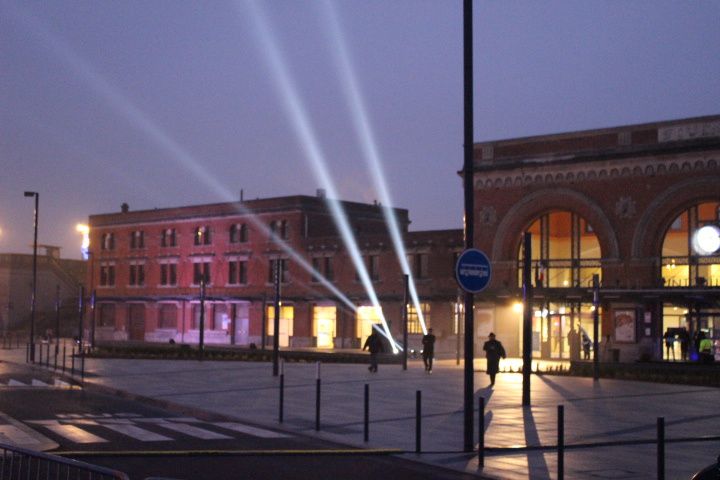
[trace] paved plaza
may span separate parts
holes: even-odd
[[[291,362],[284,365],[284,422],[279,424],[279,377],[273,377],[271,363],[217,361],[86,359],[86,385],[127,392],[190,408],[224,414],[248,423],[319,437],[350,446],[401,449],[407,458],[498,479],[557,479],[557,406],[563,404],[565,420],[565,478],[656,479],[656,448],[657,416],[666,418],[666,479],[684,479],[715,460],[720,452],[720,440],[673,442],[677,440],[720,435],[720,389],[604,379],[594,383],[593,379],[551,375],[532,375],[531,408],[521,408],[522,376],[517,373],[501,373],[492,389],[479,359],[475,366],[475,409],[479,395],[485,397],[486,448],[485,467],[479,470],[477,455],[463,453],[463,368],[453,360],[439,360],[432,374],[426,374],[420,361],[410,361],[407,372],[399,365],[381,365],[378,373],[372,375],[364,364],[322,364],[320,432],[316,432],[316,364]],[[415,454],[416,391],[422,391],[422,454]],[[369,385],[370,399],[369,443],[363,441],[364,385]],[[8,361],[24,362],[24,350],[2,350],[2,356]]]

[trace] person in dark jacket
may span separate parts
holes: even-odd
[[[432,328],[429,328],[426,335],[423,336],[422,341],[423,349],[422,356],[426,373],[432,373],[432,369],[434,353],[434,346],[436,339],[435,335],[431,332],[433,332]]]
[[[363,351],[369,350],[370,354],[370,365],[368,368],[370,372],[376,373],[378,370],[378,354],[383,351],[383,347],[381,339],[374,328],[373,329],[371,335],[367,338],[363,347]]]
[[[499,370],[499,364],[500,358],[506,358],[506,352],[501,342],[497,341],[494,333],[489,333],[489,340],[484,343],[483,349],[486,353],[487,361],[487,373],[490,377],[492,387],[495,383],[495,377]]]

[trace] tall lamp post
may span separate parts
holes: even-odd
[[[34,330],[36,303],[37,277],[37,247],[38,225],[39,193],[35,192],[27,191],[23,193],[25,197],[34,197],[35,201],[34,216],[34,230],[33,253],[33,276],[32,287],[31,308],[30,331],[30,358],[33,363],[35,358],[34,354],[35,350],[34,337],[35,333]]]

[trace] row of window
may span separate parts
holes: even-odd
[[[335,281],[333,261],[335,257],[312,257],[312,282],[320,282],[322,277],[329,281]],[[232,285],[245,285],[248,281],[248,260],[230,260],[228,264],[228,275],[227,284]],[[279,273],[281,283],[289,283],[289,259],[269,259],[267,283],[274,283]],[[198,261],[193,263],[193,285],[200,285],[203,281],[206,285],[211,284],[211,261]],[[177,263],[171,262],[160,263],[160,286],[177,286],[178,278]],[[129,286],[146,286],[145,263],[140,261],[132,261],[129,266]],[[408,261],[413,271],[415,278],[427,278],[428,254],[412,254],[408,256]],[[116,266],[114,262],[102,262],[100,266],[100,286],[115,286]],[[369,278],[373,281],[380,281],[379,262],[379,255],[369,255],[364,258]],[[359,282],[360,276],[356,271],[355,280]]]
[[[219,303],[211,306],[210,312],[206,310],[205,326],[206,330],[220,330],[229,328],[230,314],[247,316],[247,306],[231,309],[225,304]],[[178,307],[173,304],[161,304],[158,308],[158,328],[177,328],[179,311]],[[98,325],[102,327],[115,327],[116,308],[114,303],[99,303],[98,308]],[[422,329],[416,307],[408,304],[408,332],[412,334],[423,334]],[[332,325],[329,330],[335,335],[334,325],[336,318],[335,307],[316,307],[314,335],[319,334],[321,320],[325,318],[320,314],[320,310],[330,310],[328,319]],[[190,329],[198,329],[200,325],[200,305],[192,304]],[[292,320],[294,316],[292,306],[285,306],[281,312],[281,319],[290,320],[286,334],[292,335]],[[268,323],[268,334],[272,336],[274,311],[273,306],[268,306],[266,316]],[[421,301],[420,305],[426,325],[430,324],[430,304]],[[144,305],[133,305],[134,309],[133,314],[144,318],[145,314]],[[359,319],[358,336],[365,336],[361,325],[368,322]]]
[[[249,227],[244,223],[239,223],[230,225],[228,232],[228,239],[230,244],[239,243],[245,243],[249,241]],[[209,225],[196,226],[193,230],[193,244],[197,246],[202,245],[212,245],[213,232]],[[270,221],[269,228],[271,238],[280,238],[286,241],[289,237],[289,225],[287,220]],[[178,235],[176,228],[169,228],[161,231],[160,238],[160,247],[172,247],[177,246]],[[146,247],[145,238],[145,231],[141,230],[137,230],[130,233],[129,238],[129,245],[131,250],[142,249]],[[113,251],[116,247],[116,236],[114,232],[109,232],[101,234],[100,245],[101,251]]]

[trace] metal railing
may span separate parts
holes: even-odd
[[[128,476],[122,472],[74,460],[60,457],[15,446],[0,443],[0,450],[2,454],[0,461],[0,480],[28,479],[99,480],[129,480]]]

